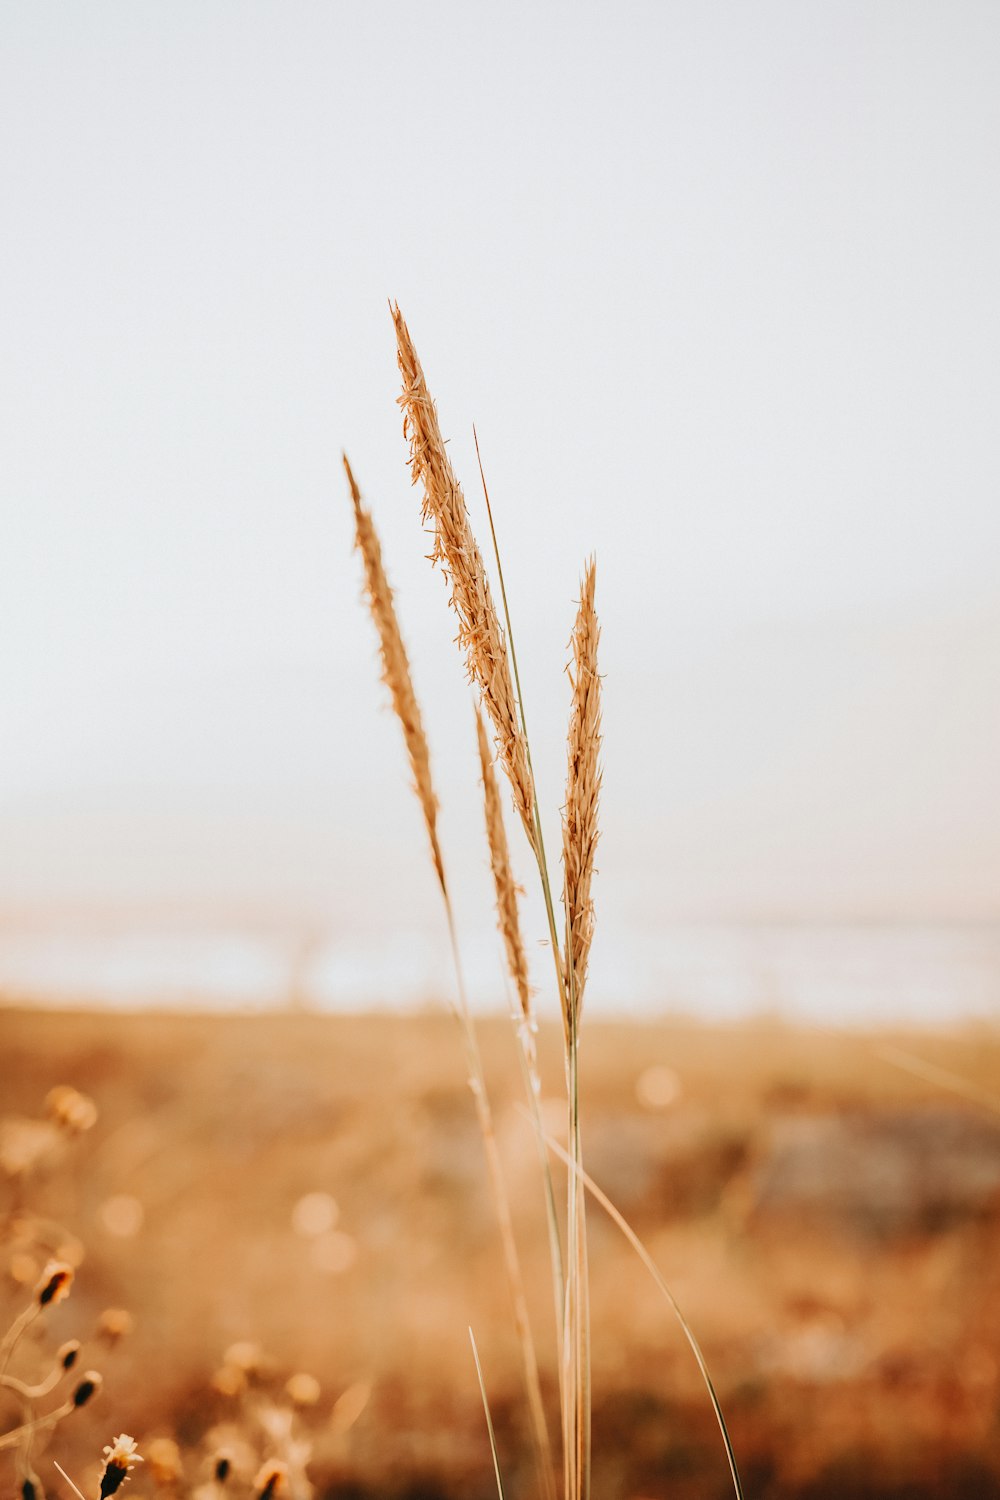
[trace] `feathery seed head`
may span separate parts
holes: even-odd
[[[469,678],[477,685],[494,730],[499,757],[510,782],[514,802],[531,846],[535,849],[534,792],[524,735],[520,724],[508,650],[481,553],[471,528],[464,495],[449,458],[435,407],[405,322],[397,305],[392,309],[396,332],[398,360],[403,387],[399,402],[404,414],[404,435],[409,443],[412,481],[423,487],[422,517],[433,533],[432,563],[440,563],[451,592],[450,602],[459,620],[458,644],[464,650]]]
[[[527,1038],[532,1039],[535,1026],[526,954],[521,933],[517,901],[519,890],[512,871],[500,796],[482,716],[477,710],[475,714],[487,834],[494,885],[499,930],[503,940],[510,975],[516,991],[523,1021],[527,1026]]]
[[[601,689],[596,656],[600,633],[594,602],[596,566],[592,558],[586,565],[577,615],[571,640],[572,660],[569,670],[572,687],[572,701],[568,735],[568,771],[563,823],[564,904],[566,919],[566,954],[567,1028],[572,1033],[579,1021],[594,926],[594,912],[591,890],[595,851],[599,836],[598,813],[602,774],[600,763],[601,737]]]
[[[343,458],[355,514],[355,545],[362,556],[365,572],[365,591],[379,638],[383,680],[390,692],[393,707],[402,729],[417,796],[422,808],[436,874],[443,890],[447,887],[437,831],[438,804],[432,785],[429,749],[413,684],[408,658],[398,621],[392,591],[385,572],[379,538],[370,514],[363,505],[362,497],[345,453]]]

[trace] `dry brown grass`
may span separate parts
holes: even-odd
[[[490,1494],[490,1461],[466,1328],[475,1325],[512,1500],[534,1494],[518,1351],[475,1119],[467,1103],[454,1024],[450,1016],[120,1015],[0,1010],[4,1114],[33,1117],[50,1087],[70,1078],[96,1100],[101,1116],[55,1171],[33,1172],[26,1196],[45,1220],[60,1218],[88,1249],[69,1298],[44,1317],[51,1351],[76,1334],[84,1341],[75,1370],[103,1369],[104,1391],[61,1425],[36,1466],[52,1495],[70,1495],[47,1462],[55,1456],[91,1500],[100,1448],[121,1430],[134,1434],[148,1460],[124,1494],[151,1495],[151,1440],[172,1433],[187,1456],[207,1428],[236,1416],[235,1400],[207,1386],[226,1345],[253,1337],[278,1363],[280,1378],[251,1396],[278,1400],[287,1374],[311,1369],[321,1384],[310,1473],[320,1495],[352,1494],[359,1500],[449,1500]],[[881,1059],[875,1048],[906,1048],[989,1090],[1000,1069],[998,1031],[829,1037],[773,1024],[709,1028],[675,1021],[643,1025],[603,1020],[588,1000],[586,1059],[587,1166],[642,1235],[703,1342],[751,1493],[783,1500],[1000,1495],[996,1426],[1000,1381],[993,1329],[1000,1304],[1000,1203],[985,1177],[996,1158],[994,1117]],[[597,1215],[593,1223],[595,1495],[724,1497],[726,1463],[693,1360],[632,1251]],[[548,1249],[530,1129],[517,1109],[523,1094],[516,1043],[506,1017],[478,1027],[534,1322],[549,1327]],[[326,1245],[292,1226],[298,1197],[322,1188],[337,1197],[337,1236],[357,1249],[335,1272],[312,1257]],[[30,1281],[12,1280],[26,1245],[0,1242],[0,1331],[29,1299],[51,1249],[36,1258]],[[557,1127],[563,1042],[550,1006],[537,1038],[546,1117]],[[131,1191],[145,1204],[144,1226],[129,1240],[107,1232],[101,1209],[110,1196]],[[91,1334],[107,1302],[129,1307],[136,1328],[111,1351]],[[893,1129],[905,1175],[883,1160],[880,1176],[865,1147]],[[670,1069],[678,1090],[668,1103],[645,1090],[646,1070]],[[360,1387],[371,1395],[347,1434],[332,1425]],[[557,1399],[553,1348],[540,1346],[547,1403]],[[0,1496],[16,1494],[13,1455],[0,1452]],[[783,1176],[801,1149],[816,1160],[809,1178]],[[17,1185],[0,1170],[0,1217]],[[904,1222],[884,1218],[887,1198],[907,1207]],[[942,1143],[927,1163],[928,1129]],[[187,1462],[190,1488],[206,1476]],[[31,1360],[13,1372],[34,1381]]]

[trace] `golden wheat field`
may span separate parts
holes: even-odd
[[[30,1327],[9,1370],[35,1380],[68,1339],[83,1341],[77,1367],[103,1374],[100,1392],[33,1445],[33,1466],[50,1494],[68,1494],[51,1461],[96,1495],[102,1445],[127,1432],[146,1461],[129,1480],[133,1494],[246,1493],[269,1457],[287,1462],[293,1494],[483,1498],[496,1490],[467,1327],[475,1330],[509,1494],[535,1493],[520,1362],[473,1102],[463,1082],[461,1042],[450,1017],[390,1018],[108,1016],[8,1009],[1,1012],[4,1327],[26,1305],[50,1255],[75,1265],[72,1293]],[[593,1022],[584,1053],[587,1166],[642,1236],[701,1341],[724,1408],[747,1494],[758,1496],[985,1496],[1000,1493],[996,1335],[1000,1320],[1000,1135],[986,1110],[890,1063],[885,1043],[926,1057],[929,1038],[833,1037],[775,1026],[612,1025]],[[667,1306],[615,1227],[591,1209],[594,1493],[627,1497],[722,1496],[732,1492],[719,1435],[693,1359]],[[539,1169],[509,1026],[499,1020],[480,1027],[482,1052],[538,1340],[546,1412],[555,1420],[558,1380]],[[984,1090],[997,1075],[1000,1045],[994,1033],[932,1038],[935,1059]],[[69,1082],[96,1103],[96,1123],[77,1135],[53,1122],[44,1098]],[[540,1032],[543,1115],[560,1132],[561,1038]],[[15,1449],[1,1453],[0,1493],[15,1493]],[[211,1478],[220,1452],[234,1461],[224,1487]],[[18,1417],[15,1393],[4,1391],[7,1427]]]

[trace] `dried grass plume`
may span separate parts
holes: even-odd
[[[437,833],[437,801],[432,785],[429,750],[414,689],[407,655],[396,615],[392,591],[385,573],[379,539],[370,514],[365,508],[348,460],[344,453],[343,460],[355,513],[355,544],[364,562],[366,595],[379,638],[383,680],[390,692],[394,710],[401,724],[416,791],[424,815],[435,870],[442,890],[447,890],[442,856]]]
[[[475,714],[483,791],[486,827],[495,892],[499,928],[504,944],[509,972],[516,991],[522,1017],[530,1038],[535,1030],[527,961],[520,925],[517,900],[518,890],[512,871],[500,796],[481,713]]]
[[[525,739],[520,725],[507,645],[492,594],[482,555],[471,529],[463,493],[448,456],[435,407],[405,322],[397,305],[393,309],[402,392],[399,402],[404,414],[404,434],[409,441],[412,482],[423,484],[422,519],[433,527],[432,563],[440,562],[451,589],[451,603],[459,619],[458,643],[465,652],[470,679],[478,685],[496,736],[498,754],[511,785],[514,802],[533,850],[536,846],[534,792]]]
[[[568,769],[563,823],[564,905],[566,916],[566,954],[567,994],[572,1013],[566,1018],[571,1027],[578,1026],[594,928],[594,915],[591,887],[596,847],[599,838],[598,811],[602,774],[600,765],[601,735],[601,690],[596,657],[600,633],[594,602],[597,565],[591,559],[585,569],[577,615],[571,640],[572,661],[569,669],[572,686],[572,700],[568,734]]]

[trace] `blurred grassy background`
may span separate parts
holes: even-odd
[[[256,1340],[285,1374],[308,1369],[320,1381],[312,1475],[321,1493],[485,1496],[493,1480],[466,1328],[476,1329],[512,1495],[532,1492],[517,1354],[475,1122],[451,1019],[101,1015],[0,1011],[4,1114],[37,1116],[48,1088],[68,1080],[96,1098],[101,1119],[62,1166],[24,1186],[32,1208],[62,1221],[87,1247],[72,1298],[52,1315],[53,1334],[83,1336],[109,1303],[131,1310],[136,1330],[101,1362],[108,1379],[98,1402],[60,1430],[55,1451],[82,1465],[113,1432],[178,1435],[191,1444],[226,1412],[227,1398],[210,1389],[224,1349],[235,1340]],[[1000,1131],[988,1112],[890,1066],[876,1051],[883,1038],[826,1035],[761,1023],[735,1029],[594,1023],[585,1038],[586,1144],[590,1169],[642,1234],[701,1340],[723,1402],[749,1493],[763,1497],[1000,1495],[997,1400],[1000,1309]],[[667,1308],[617,1231],[592,1209],[595,1494],[631,1496],[725,1496],[728,1483],[720,1441],[691,1356]],[[480,1030],[555,1421],[552,1309],[540,1181],[507,1023],[490,1020]],[[986,1029],[892,1039],[986,1087],[998,1076],[1000,1037]],[[547,1117],[559,1132],[560,1041],[553,1031],[540,1036]],[[346,1391],[364,1407],[348,1430],[330,1414]],[[3,1291],[11,1313],[26,1297],[7,1275]]]

